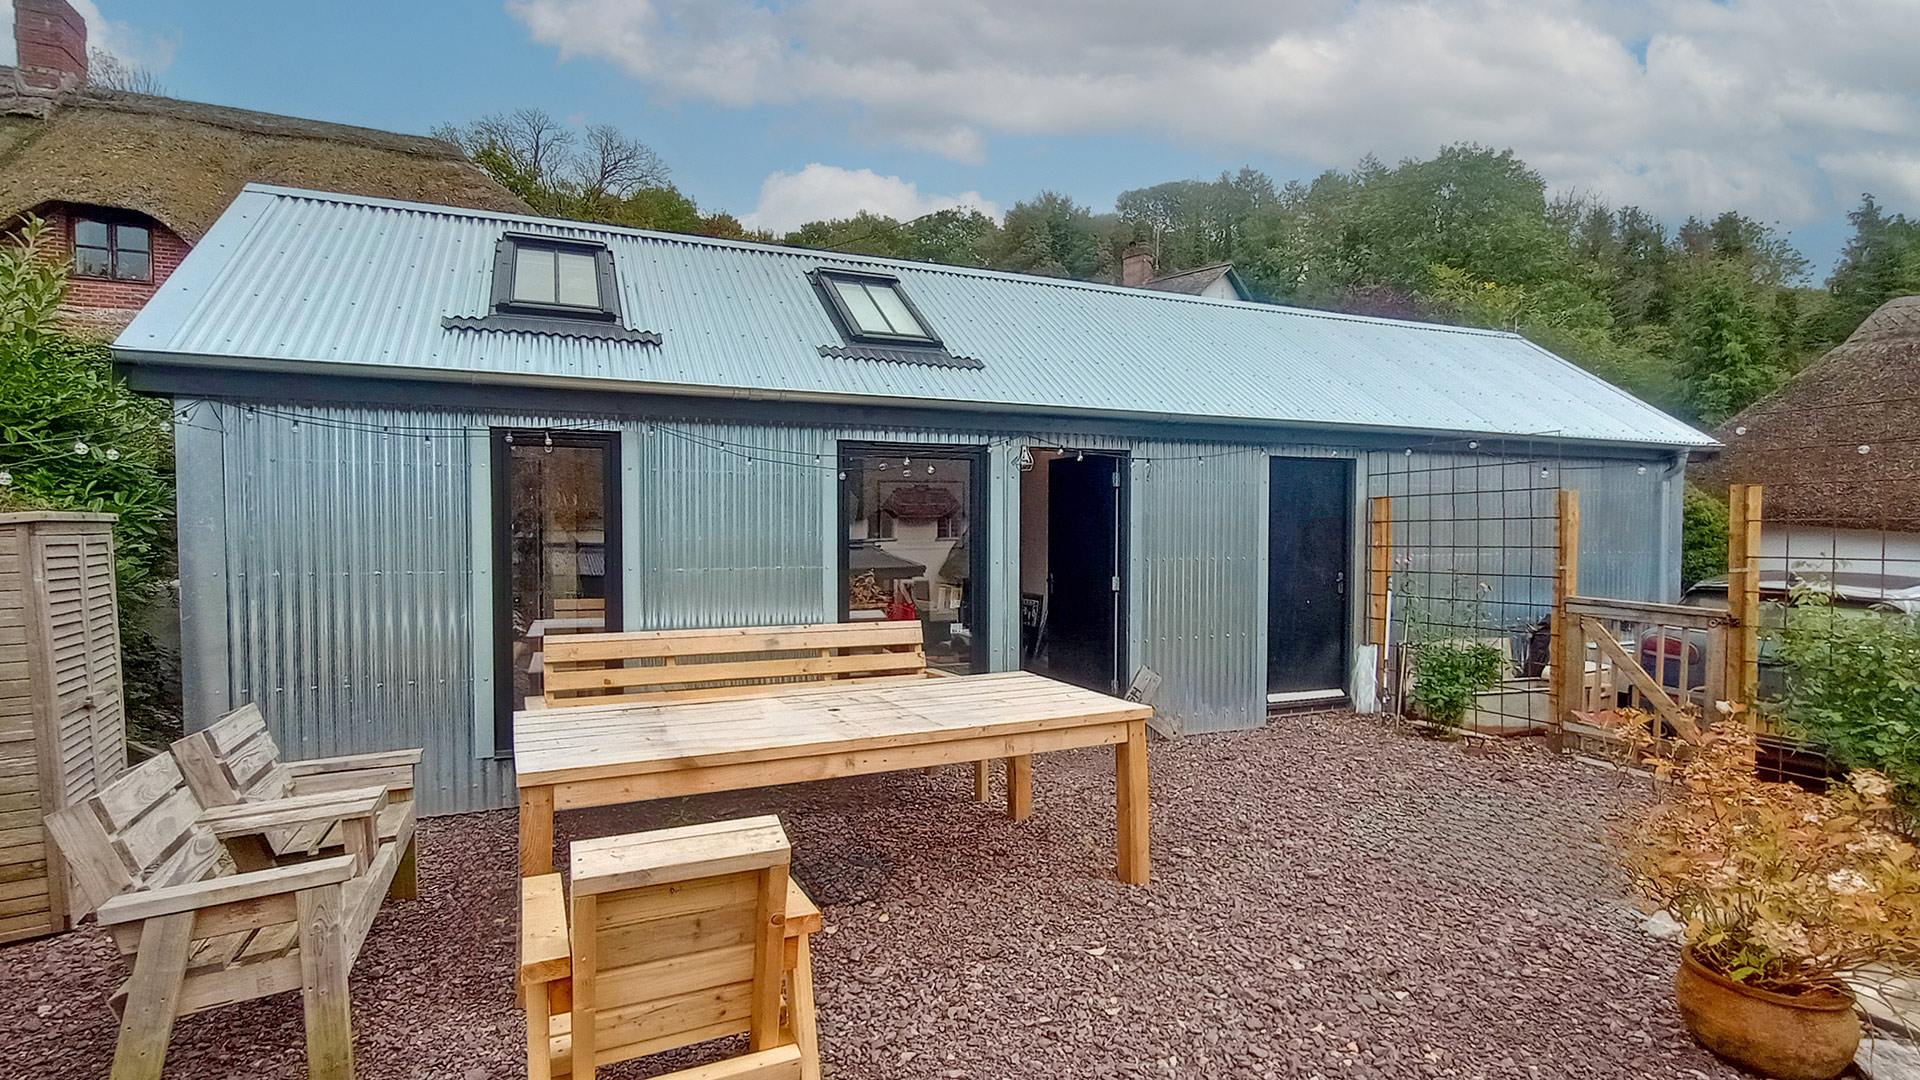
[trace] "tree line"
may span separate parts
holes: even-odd
[[[1177,180],[1124,192],[1102,213],[1053,190],[1016,203],[1000,220],[964,207],[904,221],[870,213],[809,223],[781,236],[750,231],[729,214],[705,212],[669,183],[666,165],[646,146],[602,125],[577,134],[535,109],[436,130],[541,213],[646,228],[768,241],[821,249],[1091,280],[1115,281],[1125,252],[1144,246],[1163,274],[1229,261],[1260,300],[1350,313],[1430,320],[1515,331],[1662,408],[1706,425],[1717,424],[1763,395],[1849,333],[1885,299],[1920,291],[1920,223],[1885,209],[1869,194],[1850,215],[1854,233],[1823,289],[1808,283],[1809,263],[1773,226],[1733,211],[1691,217],[1672,230],[1638,206],[1613,206],[1594,193],[1550,193],[1542,177],[1512,152],[1463,143],[1389,165],[1368,156],[1350,170],[1282,183],[1250,167],[1209,180]]]

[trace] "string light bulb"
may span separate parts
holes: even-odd
[[[554,444],[549,430],[544,436],[545,453],[551,454]]]
[[[13,482],[13,476],[9,470],[0,469],[0,488],[10,487]]]
[[[84,441],[75,441],[72,452],[77,456],[83,456],[88,453],[89,448]]]
[[[935,472],[935,468],[932,464],[926,465],[926,473],[929,475],[933,475]]]
[[[1540,473],[1542,479],[1550,478],[1550,469],[1546,466],[1542,466]]]
[[[1638,475],[1645,475],[1647,471],[1647,467],[1643,465],[1638,467],[1636,471]]]
[[[163,419],[158,422],[157,427],[160,433],[165,434],[170,433],[172,426],[170,421]]]
[[[512,445],[514,442],[514,438],[512,432],[507,432],[504,436],[504,440],[507,445]]]
[[[120,456],[118,450],[110,447],[105,453],[106,460],[111,461],[117,461]]]

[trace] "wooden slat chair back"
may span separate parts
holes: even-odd
[[[337,790],[379,786],[389,790],[389,802],[379,824],[382,839],[403,842],[404,853],[393,891],[395,898],[410,899],[415,895],[415,864],[412,837],[416,821],[413,791],[420,750],[387,751],[290,762],[284,761],[257,705],[248,704],[227,714],[204,729],[174,742],[170,752],[199,802],[208,807],[261,803]],[[338,826],[320,822],[270,831],[260,836],[257,852],[237,843],[229,845],[242,870],[334,851],[344,844]]]
[[[109,899],[126,892],[188,884],[222,874],[222,846],[213,831],[197,822],[203,808],[189,789],[171,758],[161,754],[124,774],[93,797],[53,817],[63,831],[58,841],[79,891],[74,909],[75,919],[93,913]],[[131,953],[134,940],[121,934],[122,953]]]
[[[904,681],[938,675],[926,666],[921,624],[915,620],[859,623],[583,634],[548,640],[544,646],[545,707],[560,708],[626,703],[717,700],[771,695],[789,691],[794,685],[836,681]]]
[[[47,829],[75,879],[78,911],[94,915],[109,932],[133,971],[114,1000],[122,1015],[112,1074],[113,1080],[151,1080],[159,1076],[174,1021],[181,1015],[294,989],[305,989],[310,1073],[318,1080],[338,1080],[352,1076],[347,974],[400,857],[397,847],[374,838],[374,824],[386,796],[378,787],[282,801],[261,812],[248,807],[210,810],[201,805],[170,755],[160,755],[128,771],[94,796],[48,816]],[[245,873],[237,872],[222,850],[224,837],[321,818],[345,824],[351,836],[343,855]]]
[[[797,1049],[792,1071],[766,1075],[818,1076],[806,925],[788,933],[789,912],[818,925],[818,913],[789,882],[790,847],[776,817],[762,817],[575,842],[571,850],[571,911],[561,916],[558,875],[543,875],[523,883],[523,933],[545,928],[546,945],[523,937],[522,980],[529,1015],[529,1077],[570,1076],[590,1080],[596,1067],[743,1032],[755,1054],[788,1046]]]

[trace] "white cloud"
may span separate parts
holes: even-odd
[[[1123,133],[1346,166],[1361,154],[1429,156],[1440,144],[1467,139],[1516,150],[1557,186],[1588,189],[1668,215],[1733,207],[1796,224],[1824,215],[1865,188],[1911,191],[1920,184],[1907,170],[1920,135],[1920,65],[1912,62],[1912,42],[1920,39],[1920,5],[1910,0],[1431,0],[1215,0],[1203,6],[1159,0],[949,0],[936,6],[899,0],[794,0],[769,8],[744,0],[507,0],[533,36],[562,55],[608,60],[664,95],[736,106],[823,106],[844,111],[852,130],[875,140],[922,148],[964,162],[983,161],[990,136]]]
[[[166,33],[144,31],[127,22],[105,18],[94,0],[68,0],[87,25],[89,50],[102,49],[133,67],[141,68],[158,75],[170,67],[178,51],[179,37],[178,32]],[[8,2],[0,14],[0,64],[13,65],[17,59],[13,30],[13,8]]]
[[[915,184],[895,176],[882,176],[869,169],[852,170],[814,162],[795,173],[775,172],[764,180],[755,209],[741,219],[749,227],[784,233],[812,221],[849,218],[862,210],[904,221],[947,208],[971,207],[998,219],[1002,209],[973,190],[957,195],[922,195]]]

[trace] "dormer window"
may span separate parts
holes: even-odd
[[[604,245],[509,233],[500,240],[495,262],[494,309],[504,313],[613,321],[619,318],[618,294],[611,253]]]
[[[887,275],[824,269],[815,272],[814,278],[848,341],[887,345],[940,347],[941,343],[902,289],[899,279]]]

